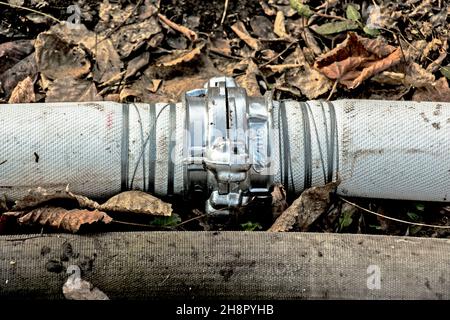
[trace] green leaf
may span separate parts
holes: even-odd
[[[361,17],[361,16],[359,12],[354,5],[350,4],[347,7],[346,11],[346,15],[347,19],[349,19],[356,22],[356,21],[360,21]]]
[[[411,226],[410,225],[409,230],[410,235],[414,235],[418,233],[422,228],[421,226]]]
[[[262,229],[262,226],[258,223],[254,223],[250,221],[247,222],[240,225],[244,231],[253,231],[257,229],[260,230]]]
[[[328,35],[342,32],[344,31],[357,29],[359,27],[357,23],[351,20],[347,20],[349,21],[339,21],[327,23],[321,25],[314,28],[312,29],[317,33],[323,35]]]
[[[367,27],[369,26],[364,26],[363,31],[367,34],[374,37],[378,36],[380,33],[378,29],[374,29]]]
[[[421,220],[421,218],[417,213],[413,212],[407,212],[407,215],[411,220],[416,222]]]
[[[166,217],[167,216],[159,217],[155,217],[151,223],[150,224],[157,227],[172,227],[178,225],[180,222],[181,224],[181,219],[179,215],[177,214],[172,214],[172,216]]]
[[[449,65],[442,67],[439,69],[442,75],[446,77],[448,79],[450,79],[450,65]]]
[[[339,219],[339,230],[341,231],[345,228],[349,227],[352,223],[353,222],[352,215],[353,214],[352,211],[347,211],[343,212]]]
[[[425,208],[424,204],[420,203],[416,203],[416,204],[415,206],[417,211],[423,212],[425,209]]]
[[[290,5],[293,9],[297,11],[299,15],[303,16],[308,18],[314,14],[314,13],[310,8],[309,6],[302,3],[301,0],[290,0]]]

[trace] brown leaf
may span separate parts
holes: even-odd
[[[301,90],[302,94],[306,96],[309,99],[314,99],[330,90],[332,86],[332,82],[322,74],[310,66],[306,60],[301,48],[296,48],[296,50],[289,56],[285,60],[286,64],[272,67],[272,70],[280,69],[284,66],[289,66],[289,70],[286,71],[285,77],[286,85],[295,87]]]
[[[273,27],[273,25],[271,21],[267,17],[258,15],[256,15],[250,19],[250,26],[252,30],[254,35],[259,39],[274,39],[276,38],[274,32],[272,31]]]
[[[288,207],[288,204],[286,200],[286,192],[284,186],[281,184],[275,184],[273,190],[271,194],[272,198],[272,215],[274,219],[278,218]]]
[[[435,82],[423,87],[416,90],[412,98],[413,101],[427,101],[446,102],[450,102],[450,90],[447,79],[444,77],[442,77]]]
[[[49,201],[59,199],[65,199],[72,200],[76,201],[81,208],[97,209],[100,205],[96,202],[91,200],[84,196],[78,195],[71,193],[68,189],[64,190],[48,191],[43,188],[39,187],[37,188],[29,190],[27,195],[21,199],[16,201],[12,209],[15,211],[22,211],[31,208],[35,207]]]
[[[251,37],[242,21],[237,22],[231,26],[231,28],[238,36],[243,41],[254,50],[259,50],[261,46],[260,42],[252,37]]]
[[[290,207],[286,209],[270,228],[268,232],[282,232],[289,231],[295,225],[302,231],[307,230],[326,210],[330,204],[330,193],[337,187],[338,183],[334,182],[321,187],[314,187],[304,190],[300,197],[295,200]]]
[[[78,46],[73,47],[61,39],[56,35],[50,32],[45,32],[38,35],[35,44],[36,61],[39,71],[50,79],[54,79],[67,77],[76,78],[80,78],[84,76],[90,71],[91,65],[90,61],[87,59],[86,52]]]
[[[163,81],[162,85],[158,91],[159,96],[157,97],[159,101],[164,100],[168,102],[178,102],[184,93],[187,91],[195,89],[202,88],[204,84],[208,81],[210,77],[215,76],[214,74],[201,73],[191,76],[183,76],[174,78],[170,80]]]
[[[17,103],[31,103],[36,101],[36,97],[34,91],[34,85],[32,80],[29,76],[23,80],[24,81],[19,82],[13,91],[9,100],[8,103],[12,104]]]
[[[68,43],[73,46],[81,46],[88,51],[91,56],[95,59],[95,64],[92,71],[94,80],[98,82],[103,83],[118,75],[120,72],[123,65],[117,52],[112,43],[111,39],[99,39],[102,38],[92,31],[88,30],[84,25],[80,24],[77,29],[69,28],[65,23],[63,24],[55,25],[50,28],[49,32],[53,33]]]
[[[99,43],[100,43],[110,38],[115,48],[122,57],[127,58],[133,52],[148,45],[155,44],[153,38],[161,35],[162,28],[156,15],[157,10],[148,0],[143,4],[136,5],[131,3],[123,8],[121,3],[111,3],[105,1],[100,5],[99,12],[100,20],[96,27],[99,37]]]
[[[289,36],[286,31],[285,24],[285,19],[284,15],[282,11],[278,11],[275,19],[274,26],[274,33],[281,38],[288,38]]]
[[[142,92],[140,90],[134,89],[130,87],[125,87],[120,91],[120,95],[119,96],[120,102],[127,102],[135,100],[133,99],[140,96],[141,96]]]
[[[162,80],[160,79],[152,79],[152,82],[150,87],[148,87],[148,90],[153,93],[156,93],[160,87],[162,82]]]
[[[112,220],[106,213],[96,210],[92,211],[79,209],[67,210],[63,208],[53,207],[44,207],[42,208],[38,208],[31,211],[17,220],[22,224],[38,224],[44,226],[49,226],[53,228],[60,229],[74,233],[78,231],[82,225],[95,223],[97,222],[101,222],[108,225]]]
[[[35,74],[38,72],[35,60],[35,55],[32,53],[9,69],[2,74],[0,74],[0,85],[6,97],[9,98],[13,90],[17,85],[21,81],[28,77],[34,78]]]
[[[157,62],[156,66],[160,66],[169,67],[176,66],[176,65],[188,62],[196,58],[201,54],[201,50],[203,49],[204,45],[205,44],[202,44],[190,51],[177,51],[173,54],[165,56]]]
[[[177,24],[168,19],[167,17],[161,14],[158,14],[159,19],[168,26],[173,29],[181,33],[190,40],[195,42],[198,38],[198,34],[186,27]]]
[[[127,67],[127,71],[125,75],[125,79],[128,79],[134,76],[139,71],[146,66],[147,66],[150,60],[150,52],[146,52],[133,59],[129,62]]]
[[[305,42],[306,46],[317,56],[319,56],[321,53],[322,55],[322,50],[320,47],[313,34],[310,30],[309,28],[305,28],[304,28],[302,33],[301,31],[301,36]]]
[[[447,40],[444,40],[441,47],[439,49],[439,56],[431,63],[427,66],[426,70],[429,72],[434,73],[441,65],[447,56],[448,43]]]
[[[2,62],[0,65],[0,74],[1,74],[13,66],[26,57],[34,51],[34,45],[32,41],[28,40],[16,40],[16,41],[1,43],[0,46],[0,61]]]
[[[315,63],[316,68],[330,79],[337,80],[348,88],[352,89],[357,87],[365,80],[399,63],[402,57],[401,49],[385,44],[377,39],[370,39],[364,38],[352,32],[349,32],[346,39],[335,48],[319,57]]]
[[[121,29],[111,35],[112,42],[114,46],[120,55],[125,58],[129,56],[133,52],[146,45],[150,40],[151,42],[152,37],[160,33],[162,29],[158,21],[154,16],[141,22],[136,23],[122,27]]]
[[[217,53],[227,56],[231,56],[232,55],[232,51],[230,43],[231,41],[220,38],[216,38],[211,40],[211,45],[209,49],[214,52]]]
[[[105,203],[100,206],[98,210],[102,210],[112,212],[137,213],[141,214],[163,216],[171,216],[172,212],[171,204],[166,203],[155,197],[150,194],[140,191],[125,191],[111,198]]]
[[[252,59],[246,59],[243,63],[247,64],[247,67],[245,75],[240,76],[236,78],[236,82],[242,87],[246,89],[248,95],[251,96],[261,96],[261,93],[259,85],[256,76],[260,74],[260,72],[257,65],[254,63]]]
[[[70,78],[63,78],[57,79],[50,84],[46,97],[45,102],[80,102],[101,101],[103,100],[101,96],[98,95],[97,90],[95,84],[91,81],[85,80],[75,79],[68,77]]]
[[[402,84],[406,86],[412,86],[418,88],[428,86],[435,81],[435,76],[430,72],[425,69],[415,62],[409,62],[405,65],[401,65],[396,68],[390,69],[393,71],[385,71],[379,74],[375,75],[371,80],[381,83],[393,85],[398,85]],[[402,70],[405,72],[397,72]]]
[[[273,8],[268,5],[266,0],[259,0],[259,2],[265,14],[269,16],[272,16],[276,15],[277,12],[276,9]]]

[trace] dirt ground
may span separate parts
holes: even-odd
[[[201,87],[211,76],[222,75],[232,76],[252,95],[262,95],[270,89],[276,99],[293,99],[297,100],[355,98],[450,102],[450,58],[447,53],[449,32],[448,27],[450,7],[446,1],[436,0],[380,1],[294,0],[220,0],[208,1],[186,0],[105,0],[101,2],[89,0],[10,0],[0,2],[0,103],[83,101],[152,102],[177,102],[185,91]],[[378,214],[374,215],[319,189],[304,195],[303,203],[322,201],[310,224],[299,226],[298,217],[304,213],[300,207],[290,207],[295,221],[281,231],[291,230],[448,237],[448,229],[425,227],[422,223],[440,226],[450,226],[450,206],[440,203],[363,199],[350,200],[361,207]],[[267,230],[292,202],[287,201],[282,187],[275,186],[273,203],[251,207],[238,213],[219,227],[205,218],[202,204],[187,206],[179,200],[170,200],[176,213],[172,217],[136,220],[119,223],[107,230],[208,230],[217,228],[239,230]],[[24,226],[17,224],[18,214],[0,216],[0,233],[34,232],[41,229],[41,225]],[[81,25],[81,29],[71,29],[72,24]],[[409,223],[393,221],[386,217],[403,220]],[[3,212],[9,211],[3,203]]]

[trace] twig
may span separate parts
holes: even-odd
[[[62,21],[48,14],[35,10],[30,8],[12,4],[1,1],[0,0],[0,5],[3,5],[8,6],[12,8],[15,8],[24,10],[32,12],[46,17],[51,19],[55,21],[55,22],[62,23]]]
[[[198,38],[198,34],[188,28],[181,25],[179,25],[169,19],[165,16],[159,13],[158,12],[158,16],[161,21],[168,26],[173,29],[181,33],[190,40],[195,42]]]
[[[190,222],[196,220],[200,219],[208,215],[206,214],[202,214],[202,215],[189,219],[178,224],[173,227],[175,228]]]
[[[332,96],[335,92],[337,86],[338,80],[335,80],[335,81],[333,85],[332,89],[329,95],[326,100],[326,101],[330,101],[330,100]]]
[[[340,199],[349,204],[359,209],[383,218],[397,222],[416,226],[420,226],[434,228],[446,229],[450,229],[450,226],[430,225],[432,224],[419,223],[411,222],[391,217],[380,214],[360,206],[352,202],[351,202],[344,198],[340,197]]]
[[[224,21],[226,17],[228,6],[229,0],[225,0],[224,9],[222,17],[220,24],[221,25],[223,25]]]
[[[49,237],[55,237],[57,238],[68,239],[64,237],[59,235],[47,235],[41,234],[39,235],[26,237],[22,238],[12,239],[5,239],[5,241],[11,242],[20,241],[24,241],[34,239]]]
[[[288,51],[292,45],[296,44],[297,42],[298,41],[294,41],[290,43],[289,43],[287,47],[281,52],[274,57],[268,61],[259,66],[262,67],[263,67],[271,63],[277,59],[282,55]]]
[[[114,223],[127,225],[143,227],[155,228],[155,226],[147,224],[143,224],[137,223],[127,222],[113,219],[112,222]]]
[[[332,15],[322,13],[318,12],[315,12],[314,15],[316,15],[320,17],[325,18],[334,19],[343,21],[347,21],[350,20],[343,17]]]

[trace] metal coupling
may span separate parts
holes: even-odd
[[[217,77],[209,80],[203,89],[192,90],[186,93],[183,102],[186,108],[184,160],[184,190],[191,192],[203,193],[208,199],[206,205],[206,213],[214,215],[228,215],[232,210],[247,205],[253,198],[265,198],[270,197],[270,187],[273,181],[273,175],[270,171],[272,166],[270,138],[272,134],[272,98],[269,93],[262,97],[248,97],[245,89],[238,86],[233,78],[223,77]]]

